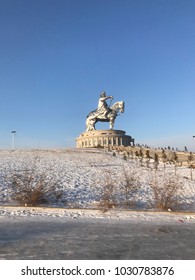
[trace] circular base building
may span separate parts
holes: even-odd
[[[77,148],[84,148],[97,147],[102,146],[100,147],[117,146],[134,146],[134,140],[131,136],[127,135],[125,135],[126,132],[122,130],[91,130],[93,131],[82,132],[78,138],[76,138]]]

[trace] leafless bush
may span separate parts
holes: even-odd
[[[190,170],[190,176],[191,180],[193,180],[193,176],[192,171],[194,167],[194,157],[191,151],[188,157],[188,163]]]
[[[150,186],[152,189],[154,195],[154,199],[155,207],[159,208],[164,210],[173,209],[178,205],[178,194],[179,192],[182,188],[182,184],[179,182],[178,177],[169,177],[169,176],[165,178],[161,182],[160,179],[156,177],[150,181]]]
[[[116,191],[115,193],[116,187],[116,180],[114,177],[113,173],[109,170],[107,172],[106,170],[105,182],[104,182],[102,194],[100,199],[99,206],[105,210],[109,209],[114,208],[117,206]]]
[[[143,162],[144,154],[142,148],[140,148],[138,156],[139,156],[141,166],[143,166]]]
[[[146,165],[149,169],[150,165],[150,161],[152,158],[150,155],[150,151],[148,150],[147,149],[145,155],[146,161]]]
[[[48,178],[48,169],[44,172],[40,172],[38,168],[38,163],[40,159],[39,157],[35,157],[32,164],[25,168],[11,170],[7,171],[5,178],[12,193],[12,199],[16,201],[21,205],[28,206],[35,206],[44,203],[48,203],[50,198],[52,197],[59,201],[62,195],[62,191],[58,190],[59,182],[51,180],[51,178]]]
[[[125,200],[125,207],[127,208],[131,205],[135,204],[134,195],[138,190],[139,190],[140,186],[139,176],[132,171],[131,170],[127,170],[124,166],[123,169],[123,176],[121,188],[122,194],[124,194]]]
[[[112,154],[115,158],[116,156],[116,154],[114,150]]]
[[[35,172],[29,171],[24,171],[17,173],[13,174],[12,179],[12,183],[13,199],[20,203],[22,205],[30,206],[34,206],[42,202],[44,202],[44,195],[48,193],[48,187],[45,183],[45,179],[42,175],[40,176],[33,174]]]
[[[155,153],[154,156],[154,164],[153,162],[154,166],[154,169],[157,171],[159,163],[159,158],[157,153]]]

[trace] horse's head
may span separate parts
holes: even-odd
[[[122,114],[124,111],[125,104],[124,101],[120,101],[119,104],[119,109]]]
[[[125,106],[124,101],[120,101],[115,103],[111,106],[112,111],[113,110],[117,113],[119,110],[122,114],[124,112],[124,108]]]

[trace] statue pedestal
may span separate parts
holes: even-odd
[[[76,137],[77,148],[87,148],[115,146],[134,146],[134,140],[131,136],[127,135],[125,135],[126,132],[122,130],[91,130],[93,131],[89,131],[81,133],[77,139]]]

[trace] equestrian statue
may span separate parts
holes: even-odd
[[[113,96],[106,96],[106,92],[102,92],[100,95],[99,102],[98,100],[98,105],[97,109],[89,113],[89,114],[86,119],[86,131],[90,131],[95,130],[95,124],[100,121],[101,122],[109,122],[110,128],[111,129],[113,129],[115,120],[116,118],[119,114],[119,112],[122,113],[124,112],[124,101],[120,101],[115,103],[111,106],[110,106],[113,99]],[[106,100],[110,99],[110,104],[109,107],[106,101]]]

